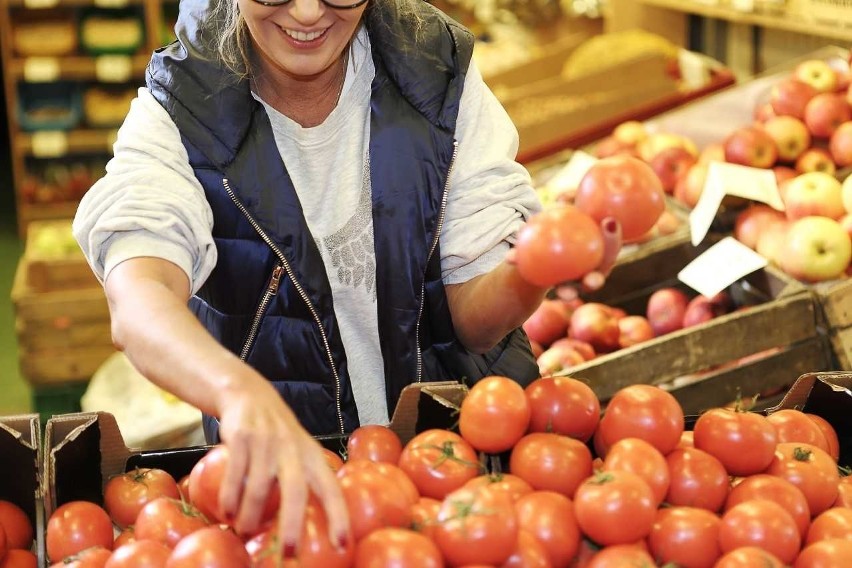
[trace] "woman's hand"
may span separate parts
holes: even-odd
[[[220,493],[220,502],[225,513],[234,519],[234,527],[240,535],[258,530],[267,495],[275,480],[279,481],[281,500],[277,528],[285,556],[292,557],[300,540],[304,515],[310,492],[320,500],[328,519],[330,541],[333,546],[344,547],[349,539],[348,513],[338,481],[322,454],[321,446],[301,426],[293,413],[270,383],[261,377],[253,375],[223,394],[220,413],[220,437],[228,447],[231,458]]]

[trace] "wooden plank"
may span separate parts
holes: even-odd
[[[849,280],[839,281],[835,281],[828,283],[815,284],[814,289],[818,295],[828,323],[832,328],[844,328],[852,326],[852,281]]]
[[[27,322],[17,318],[16,323],[16,330],[19,346],[28,351],[54,350],[61,349],[72,350],[83,347],[112,347],[111,325],[109,321],[84,322],[65,326],[60,322]]]
[[[815,337],[756,360],[710,373],[701,381],[672,388],[670,391],[680,402],[686,414],[698,414],[709,408],[726,405],[740,396],[748,398],[761,393],[771,396],[774,391],[785,391],[804,373],[830,370],[832,364],[825,338]]]
[[[25,379],[33,385],[42,386],[70,382],[88,380],[106,359],[116,351],[113,347],[91,347],[76,349],[72,352],[61,350],[50,350],[34,352],[22,352],[20,356],[21,372]]]
[[[565,373],[588,382],[601,398],[606,399],[619,389],[635,383],[657,384],[669,382],[680,376],[700,371],[775,347],[791,345],[818,336],[814,297],[806,291],[796,295],[787,297],[722,316],[698,326],[671,333],[617,352],[601,356],[569,369]]]
[[[639,28],[658,34],[679,45],[685,46],[687,38],[687,26],[686,17],[682,12],[646,5],[636,0],[610,0],[604,4],[605,32],[609,33]]]
[[[11,298],[17,318],[30,322],[53,322],[58,320],[61,325],[71,325],[78,322],[109,321],[109,309],[104,292],[101,287],[75,289],[35,293],[26,285],[26,268],[24,262],[20,262],[17,268],[11,292]]]
[[[848,327],[841,329],[831,329],[829,334],[834,353],[837,358],[840,369],[849,371],[852,370],[852,327]]]

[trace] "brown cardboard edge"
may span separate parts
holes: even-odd
[[[804,407],[816,382],[821,381],[837,392],[845,392],[852,397],[852,372],[819,372],[807,373],[799,377],[781,401],[775,406],[767,409],[767,415],[783,409]]]
[[[45,478],[43,466],[43,451],[41,425],[39,414],[23,414],[0,417],[0,428],[8,432],[27,448],[35,451],[36,459],[36,473],[38,477],[36,481],[36,492],[33,496],[35,503],[35,524],[34,528],[35,548],[38,566],[46,566],[45,547],[45,522],[44,506]]]
[[[466,392],[467,388],[460,383],[452,381],[443,381],[439,382],[414,383],[407,386],[402,390],[388,428],[397,434],[404,445],[415,435],[418,418],[418,406],[421,395],[425,394],[431,396],[442,405],[452,408],[453,404],[450,392],[462,390]]]

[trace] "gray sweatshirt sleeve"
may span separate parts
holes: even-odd
[[[93,185],[80,202],[73,224],[74,235],[98,278],[103,281],[113,267],[126,260],[137,257],[156,257],[170,261],[184,270],[189,278],[193,294],[200,288],[216,264],[217,256],[212,234],[212,213],[201,186],[189,165],[187,153],[177,128],[168,114],[147,89],[141,87],[118,134],[113,150],[114,156],[107,164],[106,175]]]
[[[443,282],[447,284],[462,283],[492,270],[503,260],[516,232],[529,217],[540,210],[540,204],[526,169],[515,161],[518,145],[518,133],[505,110],[485,83],[474,63],[471,63],[461,100],[456,132],[458,152],[453,170],[450,175],[447,208],[440,244]]]

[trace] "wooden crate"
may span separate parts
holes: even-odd
[[[38,292],[99,287],[98,282],[81,251],[72,240],[71,231],[71,220],[33,221],[27,227],[27,236],[24,254],[27,270],[26,280],[30,289]],[[45,239],[50,239],[50,245],[57,247],[44,249]]]
[[[846,279],[820,283],[812,285],[820,306],[829,338],[840,368],[844,370],[852,370],[852,280]]]
[[[766,396],[787,389],[802,373],[829,370],[834,365],[827,339],[822,331],[818,305],[811,290],[771,266],[748,275],[727,289],[738,308],[743,308],[700,325],[661,336],[641,344],[601,356],[567,370],[565,374],[587,381],[602,400],[606,401],[618,390],[631,384],[641,383],[658,385],[671,391],[681,403],[687,413],[694,414],[704,409],[729,403],[739,394],[746,397],[761,394]],[[696,248],[687,241],[661,248],[644,250],[614,268],[603,290],[586,296],[585,300],[602,302],[625,309],[628,313],[643,314],[647,299],[653,291],[666,286],[685,287],[675,279],[678,272],[708,247],[712,241]]]
[[[18,264],[12,288],[11,297],[15,312],[21,371],[24,377],[33,385],[44,386],[89,380],[97,369],[116,349],[112,346],[108,305],[103,290],[100,286],[64,290],[36,291],[29,284],[27,277],[30,272],[28,259],[24,256]]]

